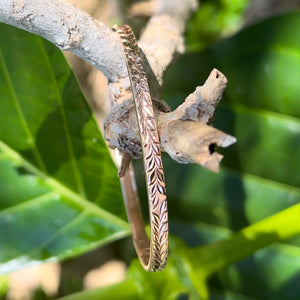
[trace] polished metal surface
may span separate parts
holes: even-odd
[[[132,30],[127,24],[123,26],[114,26],[114,30],[119,34],[122,43],[132,90],[139,127],[141,144],[142,148],[148,196],[150,221],[150,241],[145,231],[137,197],[133,188],[132,178],[129,170],[121,180],[123,183],[123,192],[128,216],[132,229],[135,247],[141,263],[145,270],[150,271],[159,271],[164,269],[167,263],[168,251],[168,220],[167,203],[165,187],[163,167],[161,157],[160,142],[155,120],[149,88],[139,48],[136,39]],[[131,187],[124,191],[124,186]]]

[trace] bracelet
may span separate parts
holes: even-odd
[[[127,24],[123,26],[114,26],[113,30],[119,34],[123,47],[128,73],[130,79],[133,98],[137,117],[145,171],[149,207],[150,235],[150,240],[146,234],[138,200],[134,188],[134,184],[130,175],[131,169],[121,179],[123,187],[123,192],[127,214],[132,230],[135,248],[143,268],[147,271],[159,271],[164,269],[167,263],[168,251],[168,220],[167,203],[163,168],[160,147],[160,141],[155,120],[149,88],[139,48],[136,39],[132,30]]]

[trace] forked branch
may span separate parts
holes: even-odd
[[[236,142],[236,138],[216,129],[209,125],[214,115],[216,107],[220,100],[227,83],[226,77],[219,71],[214,69],[203,86],[197,87],[195,91],[187,97],[183,104],[173,111],[168,111],[168,107],[162,101],[156,100],[154,101],[157,125],[161,143],[162,149],[170,155],[175,160],[180,163],[196,163],[210,170],[218,172],[220,162],[223,156],[215,151],[215,146],[223,147],[227,147]],[[133,101],[129,99],[114,107],[106,119],[104,126],[105,132],[105,137],[108,142],[110,147],[119,149],[122,153],[126,153],[127,163],[128,157],[135,158],[140,158],[142,154],[137,122],[134,107]]]

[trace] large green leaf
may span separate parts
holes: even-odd
[[[212,68],[217,67],[228,77],[229,83],[222,103],[217,110],[215,126],[237,137],[237,144],[225,151],[222,170],[218,175],[196,166],[179,165],[169,159],[164,160],[166,175],[170,224],[171,232],[184,240],[186,244],[177,238],[172,238],[170,244],[170,257],[166,270],[158,274],[146,274],[135,260],[128,273],[128,279],[119,286],[123,289],[127,286],[132,298],[149,299],[187,299],[280,300],[284,299],[299,300],[300,262],[299,244],[300,228],[300,186],[300,104],[300,12],[294,12],[268,20],[247,29],[227,40],[220,42],[203,52],[186,54],[170,66],[165,81],[165,97],[174,108],[198,85],[202,84]],[[66,299],[97,299],[97,291],[89,298],[84,293],[73,295]],[[113,288],[107,298],[113,298]],[[100,289],[98,295],[102,295]]]
[[[175,203],[170,209],[175,206],[173,214],[180,214],[187,218],[199,218],[207,222],[237,229],[262,219],[300,201],[300,177],[299,173],[300,157],[299,153],[300,145],[300,57],[299,12],[295,12],[271,19],[242,31],[234,37],[216,44],[204,52],[186,54],[170,67],[166,79],[166,96],[171,104],[175,100],[176,104],[198,84],[203,81],[213,67],[217,67],[228,77],[229,83],[220,106],[217,110],[215,126],[237,137],[238,141],[235,145],[223,151],[225,157],[222,163],[223,168],[220,174],[213,174],[194,166],[176,166],[170,162],[166,164],[169,192]],[[198,204],[200,209],[198,216],[195,209]],[[187,76],[177,76],[183,73]]]
[[[166,80],[166,96],[171,103],[180,101],[198,85],[203,82],[211,69],[215,67],[222,71],[228,78],[229,83],[220,106],[217,110],[214,126],[237,137],[237,144],[223,152],[225,156],[220,174],[213,174],[193,166],[184,169],[180,166],[175,166],[170,162],[166,165],[169,182],[167,186],[177,187],[168,190],[171,197],[170,214],[185,220],[201,220],[207,223],[220,225],[235,230],[254,223],[288,208],[292,205],[300,202],[300,151],[300,16],[300,12],[293,12],[264,21],[243,31],[231,38],[217,43],[205,51],[185,55],[169,68]],[[260,299],[298,299],[300,295],[296,285],[300,278],[299,266],[300,256],[298,248],[285,244],[280,250],[264,249],[238,264],[227,268],[220,272],[217,288]],[[191,229],[189,235],[195,245],[197,237],[205,241],[211,232],[202,227],[201,233]],[[285,241],[299,246],[299,231],[296,239]],[[189,233],[177,225],[174,233],[186,232],[182,237]],[[200,253],[195,256],[194,265],[201,264]],[[300,222],[295,218],[290,225],[299,228]]]
[[[231,38],[223,40],[217,43],[205,51],[184,55],[174,64],[170,66],[165,82],[166,95],[170,100],[170,104],[176,106],[178,102],[182,101],[183,94],[190,93],[191,89],[203,82],[207,77],[212,67],[216,67],[225,74],[229,81],[225,96],[221,103],[236,105],[246,105],[252,109],[259,108],[299,118],[300,112],[298,101],[300,94],[299,52],[300,42],[298,31],[300,23],[298,11],[272,18],[242,31]],[[173,74],[175,70],[182,72]],[[177,76],[182,73],[186,76]]]
[[[93,115],[80,90],[73,74],[60,51],[50,43],[36,36],[0,23],[0,210],[0,272],[7,272],[22,266],[49,259],[70,257],[121,237],[129,233],[128,225],[125,221],[125,214],[120,187],[117,177],[117,171],[110,157]]]

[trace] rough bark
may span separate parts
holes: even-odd
[[[226,77],[219,71],[214,68],[203,86],[197,87],[195,91],[187,97],[183,104],[173,111],[168,111],[168,106],[163,102],[155,100],[154,103],[158,130],[163,151],[167,152],[174,160],[180,163],[196,163],[217,173],[219,169],[219,164],[223,156],[215,151],[215,146],[223,147],[227,147],[236,142],[236,138],[231,136],[216,129],[209,125],[213,119],[216,107],[221,99],[222,95],[227,83]],[[133,102],[131,99],[125,101],[120,104],[115,106],[107,118],[104,125],[105,133],[105,137],[112,149],[116,148],[126,155],[126,159],[123,163],[129,164],[128,157],[135,158],[140,158],[142,155],[137,121]],[[123,170],[127,166],[122,166]]]

